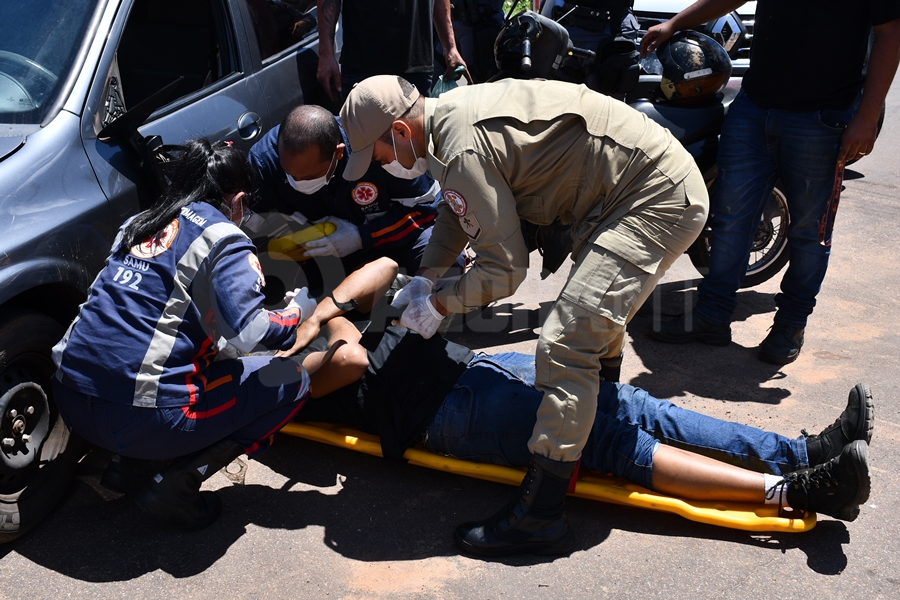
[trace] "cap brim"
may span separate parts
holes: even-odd
[[[349,158],[343,173],[343,178],[349,181],[355,181],[361,179],[368,169],[372,161],[374,143],[359,150],[354,149]]]

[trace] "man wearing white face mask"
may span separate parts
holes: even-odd
[[[520,224],[570,226],[573,240],[571,273],[541,330],[536,352],[536,387],[543,395],[530,441],[531,464],[515,499],[491,519],[459,525],[454,539],[467,553],[495,556],[526,552],[565,554],[572,550],[572,537],[564,510],[566,493],[596,413],[600,376],[607,378],[625,343],[625,326],[672,263],[698,236],[706,219],[708,198],[704,181],[690,155],[669,132],[625,104],[580,86],[561,82],[508,80],[453,89],[437,98],[423,98],[410,83],[396,76],[377,76],[355,85],[341,109],[341,119],[355,151],[343,174],[352,179],[373,159],[387,165],[396,161],[413,172],[423,155],[444,191],[433,235],[414,279],[394,297],[394,307],[405,307],[399,324],[430,338],[448,313],[463,313],[512,294],[525,278],[530,256]],[[431,286],[468,242],[477,254],[473,267],[453,284],[436,291]],[[541,239],[547,257],[556,237]]]
[[[394,176],[375,162],[351,182],[342,176],[351,152],[339,120],[321,106],[303,105],[292,110],[281,125],[268,132],[250,151],[249,158],[258,176],[259,200],[254,209],[261,215],[276,213],[290,216],[294,229],[311,222],[331,221],[337,230],[327,237],[306,244],[306,256],[311,258],[332,256],[340,258],[345,274],[382,255],[392,258],[408,273],[415,273],[429,238],[436,211],[433,205],[440,188],[426,172],[427,166],[413,176]],[[262,219],[258,219],[255,233],[262,231]],[[252,219],[248,227],[253,230]]]

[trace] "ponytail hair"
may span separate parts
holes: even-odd
[[[198,201],[206,202],[230,218],[232,208],[225,203],[225,196],[243,191],[249,194],[254,184],[252,168],[241,151],[224,142],[213,145],[203,138],[189,141],[179,148],[180,155],[175,159],[161,166],[169,184],[151,208],[139,214],[126,226],[118,253],[127,252],[130,248],[151,238],[158,242],[165,227],[180,214],[182,208]]]

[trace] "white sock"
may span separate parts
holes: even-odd
[[[788,505],[786,496],[785,483],[782,477],[769,474],[764,474],[764,480],[765,504],[781,504]]]

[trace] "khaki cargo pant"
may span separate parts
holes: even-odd
[[[602,232],[579,253],[568,279],[542,328],[536,351],[536,388],[544,394],[533,433],[528,445],[532,453],[567,462],[578,460],[594,423],[599,389],[600,359],[619,356],[624,346],[626,325],[648,297],[664,273],[698,236],[706,222],[708,207],[708,195],[701,175],[695,168],[684,181],[632,210],[612,223],[598,223],[597,231]],[[633,253],[622,247],[620,238],[613,243],[606,242],[602,231],[621,230],[638,245]],[[603,246],[617,246],[623,254],[644,256],[644,268]]]

